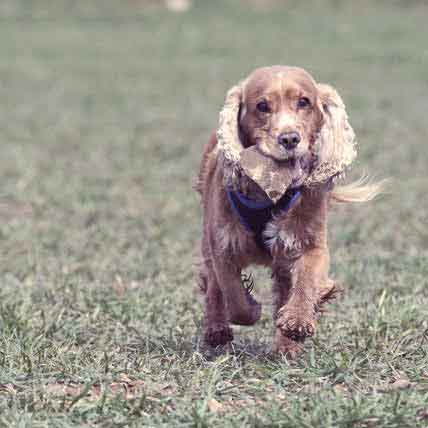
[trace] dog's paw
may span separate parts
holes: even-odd
[[[229,321],[233,324],[238,325],[249,326],[253,325],[260,319],[261,315],[261,311],[262,305],[256,301],[251,295],[249,300],[248,298],[248,304],[246,308],[237,308],[229,309]]]
[[[303,341],[306,337],[310,337],[314,335],[315,331],[315,320],[313,314],[309,315],[304,312],[289,310],[288,311],[286,307],[282,307],[278,313],[278,317],[276,322],[276,326],[280,329],[283,335],[291,339],[298,341]]]
[[[290,359],[295,359],[302,353],[303,349],[301,345],[297,342],[283,335],[282,330],[277,329],[275,335],[273,344],[272,349],[274,353],[283,354]]]
[[[231,328],[225,324],[220,323],[216,323],[205,328],[204,335],[205,343],[213,347],[219,346],[220,345],[224,345],[233,340],[233,333]]]

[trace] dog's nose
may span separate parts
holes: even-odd
[[[294,149],[299,143],[301,139],[301,138],[298,132],[283,132],[285,133],[281,133],[278,137],[278,143],[283,146],[288,150]]]

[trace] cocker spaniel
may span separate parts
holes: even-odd
[[[204,339],[211,346],[223,345],[234,339],[230,324],[252,325],[260,319],[261,306],[252,296],[241,271],[252,264],[271,267],[273,283],[273,314],[275,329],[273,349],[292,357],[297,355],[305,338],[314,334],[316,321],[321,305],[335,294],[336,285],[329,277],[329,252],[327,242],[327,218],[330,200],[345,202],[371,200],[379,191],[379,185],[352,184],[347,186],[337,186],[336,180],[352,162],[356,155],[354,133],[348,122],[344,104],[335,90],[330,86],[316,83],[312,77],[301,68],[281,66],[259,68],[228,92],[218,128],[204,149],[196,187],[201,196],[203,209],[203,231],[198,269],[199,285],[205,296]]]

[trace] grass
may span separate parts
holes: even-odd
[[[171,14],[155,2],[3,0],[0,6],[0,219],[0,426],[39,427],[101,426],[196,427],[428,427],[428,231],[427,180],[428,35],[426,2],[418,1],[339,2],[332,0],[293,1],[260,9],[238,1],[197,1],[186,14]],[[256,270],[256,292],[264,303],[264,315],[256,328],[235,328],[235,342],[231,352],[205,352],[200,337],[202,312],[192,273],[193,250],[200,234],[201,211],[191,185],[203,146],[213,128],[226,90],[256,66],[277,63],[305,66],[319,80],[334,84],[343,96],[360,143],[360,156],[352,174],[370,173],[394,178],[391,194],[366,206],[336,209],[331,218],[332,275],[345,285],[346,293],[323,318],[314,339],[307,342],[305,355],[296,362],[270,356],[271,331],[268,273]]]

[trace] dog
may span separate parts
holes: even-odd
[[[329,277],[329,252],[327,242],[327,217],[331,201],[358,202],[372,200],[380,191],[380,185],[357,183],[339,187],[336,182],[356,157],[354,133],[348,121],[344,105],[339,95],[331,86],[316,83],[310,74],[301,68],[284,66],[272,66],[257,69],[229,91],[220,118],[219,129],[211,137],[204,149],[195,187],[201,196],[203,215],[203,227],[198,268],[198,282],[205,299],[204,328],[204,341],[211,346],[225,345],[234,339],[230,324],[251,326],[261,317],[261,306],[254,298],[242,274],[242,270],[253,264],[270,267],[272,276],[274,333],[273,350],[293,358],[301,352],[304,339],[313,335],[321,305],[336,294],[337,286]]]

